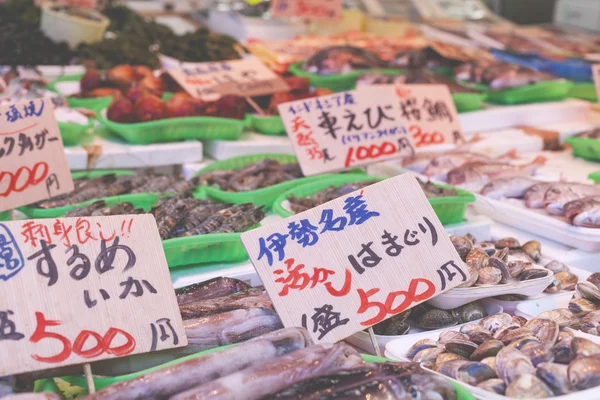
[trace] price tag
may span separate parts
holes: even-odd
[[[307,176],[359,166],[394,158],[414,155],[414,149],[398,107],[398,98],[393,85],[381,85],[361,88],[356,90],[280,104],[278,108],[303,172]]]
[[[53,106],[50,99],[34,99],[0,107],[0,211],[4,211],[75,190],[65,155],[59,129],[54,114]]]
[[[154,217],[142,215],[14,221],[0,224],[0,286],[2,294],[0,301],[0,352],[5,355],[0,361],[0,376],[94,361],[183,346],[188,344]]]
[[[241,239],[285,327],[305,326],[316,342],[336,342],[389,318],[460,284],[468,279],[468,273],[415,178],[409,174],[403,174],[375,184],[284,220],[242,234]]]
[[[338,20],[341,18],[342,10],[342,0],[271,0],[271,6],[270,10],[272,15],[276,17],[295,17],[310,20]]]
[[[597,95],[597,97],[600,102],[600,64],[593,64],[592,67],[592,73]]]
[[[223,95],[256,96],[271,94],[276,92],[289,90],[288,86],[283,79],[272,71],[258,59],[252,57],[247,59],[208,63],[185,63],[182,67],[171,69],[167,71],[176,82],[187,92],[192,96],[206,100],[214,100]]]
[[[442,84],[412,84],[396,86],[396,93],[400,100],[400,109],[403,121],[416,148],[432,145],[449,144],[460,142],[464,140],[460,123],[451,94],[447,86]]]

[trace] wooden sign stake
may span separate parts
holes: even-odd
[[[381,357],[381,354],[379,346],[377,342],[375,334],[373,330],[373,328],[372,326],[368,328],[368,330],[369,336],[374,349],[375,353],[378,357]]]
[[[245,99],[250,105],[259,115],[264,116],[265,114],[265,113],[259,105],[250,98],[252,97],[246,96]]]
[[[94,382],[91,370],[91,367],[90,363],[85,363],[87,364],[83,364],[83,368],[88,388],[88,393],[93,395],[96,391]]]
[[[14,210],[10,210],[10,220],[13,221],[15,220],[15,217]]]

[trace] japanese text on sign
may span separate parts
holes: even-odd
[[[64,151],[59,129],[54,116],[53,106],[48,99],[35,99],[0,107],[0,212],[72,191],[74,188]]]
[[[169,69],[167,73],[193,97],[209,100],[213,100],[223,95],[256,96],[270,94],[280,91],[285,91],[289,89],[285,81],[273,72],[258,59],[251,57],[240,60],[206,63],[186,63],[180,68]]]
[[[0,376],[141,353],[186,345],[187,342],[154,218],[150,215],[121,216],[17,221],[0,223],[0,288],[3,294],[0,300],[0,353],[12,355],[0,361]]]
[[[468,273],[415,178],[408,173],[380,182],[274,224],[242,234],[242,241],[285,326],[305,326],[315,341],[336,342],[356,332],[378,323],[460,284],[468,279]]]
[[[337,20],[341,17],[342,7],[342,0],[271,0],[271,6],[270,10],[272,15],[276,17],[294,17],[311,20]]]
[[[278,108],[304,174],[308,176],[330,171],[336,171],[393,158],[414,155],[414,149],[398,107],[398,99],[393,86],[362,87],[357,90],[280,104]]]
[[[416,148],[432,145],[451,144],[464,141],[457,113],[450,91],[446,85],[429,84],[396,85],[396,93],[400,102],[400,109],[403,121],[408,128],[409,134]]]

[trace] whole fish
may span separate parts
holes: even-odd
[[[260,308],[273,309],[273,306],[268,294],[264,288],[251,288],[227,296],[195,301],[179,306],[180,312],[183,319],[187,319],[198,318],[229,311],[240,309]]]
[[[584,197],[600,195],[600,185],[590,185],[573,183],[571,184],[555,185],[546,191],[544,198],[544,209],[551,214],[562,215],[564,206],[567,203]]]
[[[486,155],[468,151],[455,151],[439,155],[439,154],[432,158],[423,173],[429,177],[439,180],[447,181],[449,172],[454,169],[458,168],[468,163],[479,162],[483,163],[492,162],[506,162],[518,158],[516,150],[512,149],[506,153],[496,158],[490,157]]]
[[[263,335],[234,347],[187,360],[143,375],[131,380],[119,382],[86,397],[89,400],[147,400],[161,399],[211,381],[263,363],[276,357],[290,353],[304,348],[311,344],[310,338],[303,328],[287,328]]]
[[[105,197],[106,188],[118,178],[113,174],[109,174],[99,177],[100,178],[89,179],[79,188],[75,191],[65,196],[62,195],[56,198],[37,203],[38,208],[55,208],[71,204],[75,204],[96,198]]]
[[[134,205],[130,203],[126,202],[125,203],[121,203],[110,206],[105,207],[94,210],[89,216],[108,216],[117,215],[136,214],[140,214],[145,212],[141,209],[136,209]]]
[[[183,236],[189,231],[198,226],[215,213],[226,208],[232,207],[234,205],[227,203],[213,203],[211,204],[201,204],[188,211],[187,213],[171,231],[171,236],[176,237]]]
[[[528,177],[516,176],[518,177],[511,177],[496,179],[486,184],[481,190],[481,194],[494,199],[511,198],[523,198],[530,187],[536,184],[536,181]]]
[[[316,345],[273,359],[202,385],[170,397],[171,400],[210,399],[214,400],[227,399],[253,400],[278,391],[299,381],[320,375],[358,366],[365,364],[357,351],[344,343]]]
[[[184,236],[189,236],[213,233],[226,222],[238,214],[245,213],[256,209],[256,206],[250,203],[238,205],[223,209],[217,212],[212,216],[206,219],[204,222],[185,233]]]
[[[529,208],[544,208],[544,198],[547,190],[553,187],[562,185],[562,183],[543,182],[539,182],[529,187],[525,192],[524,197],[525,205]]]
[[[600,197],[586,197],[584,198],[572,201],[564,205],[564,216],[570,220],[573,225],[592,228],[600,228]]]
[[[206,281],[194,284],[177,289],[175,291],[178,304],[181,305],[203,300],[212,299],[229,295],[240,291],[244,291],[250,289],[250,285],[240,280],[226,277],[218,277]]]
[[[242,232],[256,225],[265,217],[265,213],[263,210],[263,206],[260,207],[241,212],[233,216],[227,220],[219,227],[211,233],[225,233]]]

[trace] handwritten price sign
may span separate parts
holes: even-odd
[[[278,17],[296,17],[311,20],[336,20],[340,19],[342,11],[342,0],[271,0],[271,6],[270,10],[273,16]]]
[[[280,104],[278,108],[303,172],[305,176],[331,171],[337,171],[353,167],[405,156],[410,156],[414,154],[412,142],[401,116],[398,104],[398,98],[392,85],[361,88],[357,90]]]
[[[55,118],[52,104],[49,99],[35,99],[0,107],[0,211],[4,211],[75,190],[65,155],[59,129]]]
[[[183,346],[188,343],[186,338],[155,221],[151,215],[121,216],[18,221],[0,223],[0,352],[5,355],[0,361],[0,376],[81,363]]]
[[[455,106],[450,92],[447,85],[429,84],[396,85],[396,93],[400,100],[400,108],[402,119],[407,127],[414,144],[418,148],[433,145],[450,144],[462,141],[463,137]]]
[[[375,184],[279,222],[241,234],[242,241],[285,326],[305,326],[316,342],[336,342],[380,322],[454,287],[468,279],[468,273],[415,178],[407,173]]]
[[[289,89],[285,81],[272,71],[257,58],[250,57],[245,59],[210,63],[186,63],[180,68],[168,69],[168,73],[184,90],[194,97],[206,100],[213,100],[223,95],[256,96],[270,94],[281,91],[285,91]]]

